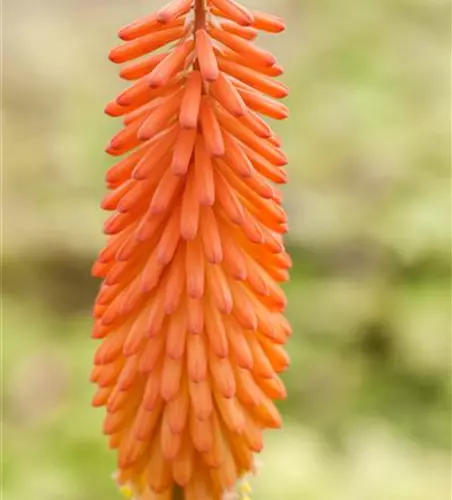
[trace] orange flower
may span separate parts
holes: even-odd
[[[284,29],[284,22],[273,16],[249,10],[232,0],[174,0],[157,12],[120,29],[119,37],[126,42],[110,51],[110,59],[117,64],[145,57],[122,68],[120,75],[133,83],[106,107],[106,114],[122,118],[125,127],[112,139],[106,151],[113,156],[126,156],[108,170],[106,178],[109,191],[101,206],[116,213],[103,226],[109,240],[93,267],[93,275],[104,279],[95,303],[93,337],[103,341],[97,351],[91,379],[99,386],[92,404],[108,408],[103,428],[118,456],[117,482],[138,500],[208,499],[219,500],[229,493],[236,492],[242,478],[253,471],[253,455],[261,451],[263,430],[281,426],[281,419],[273,401],[286,397],[285,389],[278,376],[290,363],[283,347],[292,330],[282,314],[287,301],[278,284],[287,280],[291,262],[281,240],[288,227],[280,193],[272,183],[286,183],[285,158],[279,139],[260,115],[277,119],[287,118],[287,108],[274,99],[287,96],[287,87],[273,78],[283,73],[274,56],[253,43],[260,29],[274,34]],[[170,44],[169,50],[153,52]]]

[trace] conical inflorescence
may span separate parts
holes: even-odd
[[[113,213],[103,228],[109,239],[93,267],[93,275],[104,279],[95,303],[93,337],[100,340],[91,379],[99,386],[92,404],[107,407],[104,430],[118,457],[117,482],[130,489],[135,500],[220,500],[236,490],[241,479],[253,470],[253,456],[261,451],[263,430],[280,427],[282,421],[273,401],[285,398],[285,388],[278,376],[290,363],[283,347],[292,330],[283,315],[286,299],[279,285],[287,279],[291,262],[281,240],[288,227],[281,196],[274,184],[286,183],[285,158],[280,140],[262,117],[286,119],[288,109],[276,100],[289,94],[285,85],[274,79],[283,73],[274,56],[252,43],[260,30],[276,34],[284,30],[284,23],[274,16],[249,10],[232,0],[175,0],[157,12],[120,29],[119,36],[125,42],[110,52],[111,62],[125,63],[120,76],[132,84],[105,108],[108,115],[121,118],[125,127],[108,144],[107,153],[121,158],[106,175],[109,192],[101,206]]]

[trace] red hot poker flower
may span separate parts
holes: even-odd
[[[105,108],[108,115],[122,118],[124,127],[110,142],[106,152],[121,159],[109,169],[106,179],[109,192],[101,207],[114,212],[103,228],[109,239],[93,267],[93,275],[104,279],[94,306],[94,338],[103,340],[97,351],[91,379],[99,386],[92,404],[107,407],[104,429],[118,455],[118,483],[131,491],[135,500],[219,500],[236,489],[241,479],[253,469],[253,455],[263,450],[262,431],[282,425],[274,400],[285,398],[285,389],[278,376],[290,363],[283,347],[292,330],[282,314],[287,301],[278,284],[287,280],[291,262],[281,240],[288,227],[281,196],[273,183],[286,183],[285,158],[279,139],[261,116],[282,120],[288,116],[287,108],[276,100],[289,94],[285,85],[273,79],[284,72],[273,55],[253,44],[259,30],[275,33],[285,30],[283,21],[271,15],[246,9],[233,0],[174,0],[157,12],[119,30],[124,43],[110,51],[111,61],[126,64],[119,74],[132,84]]]

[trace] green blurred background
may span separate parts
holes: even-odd
[[[275,52],[286,68],[285,81],[291,86],[291,120],[276,125],[290,157],[290,184],[284,192],[292,229],[287,242],[294,261],[292,280],[286,288],[294,334],[289,346],[293,365],[285,377],[290,396],[281,406],[285,419],[285,430],[268,436],[260,474],[254,484],[256,500],[442,500],[451,498],[450,372],[451,368],[450,251],[451,228],[450,139],[450,5],[448,0],[246,0],[245,4],[278,13],[288,20],[288,32],[278,37],[263,36],[260,43]],[[100,432],[102,412],[89,408],[93,388],[88,382],[94,343],[90,338],[90,307],[98,285],[90,276],[90,266],[103,242],[99,204],[104,191],[103,177],[110,162],[102,149],[119,124],[103,115],[103,105],[123,86],[107,56],[118,27],[154,9],[160,2],[145,0],[4,0],[4,69],[3,74],[4,116],[4,214],[3,325],[4,401],[3,499],[8,500],[113,500],[119,497],[110,476],[116,462]]]

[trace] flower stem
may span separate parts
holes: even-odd
[[[195,31],[199,29],[201,29],[205,28],[206,21],[206,17],[205,0],[195,0],[195,21],[194,25]]]
[[[195,0],[194,26],[194,34],[196,40],[196,31],[199,29],[205,29],[206,23],[206,17],[205,0]],[[197,58],[193,65],[194,70],[199,71],[199,62]],[[203,95],[205,92],[204,83],[203,85]]]

